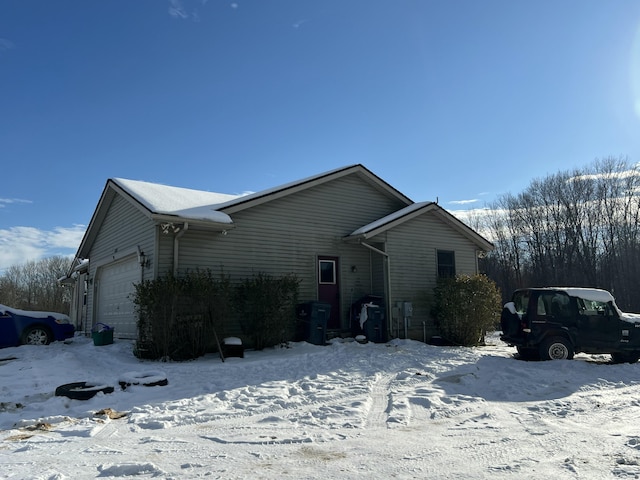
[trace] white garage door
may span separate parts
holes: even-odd
[[[137,338],[136,317],[133,303],[134,283],[140,283],[140,267],[137,261],[137,256],[126,259],[101,267],[99,275],[98,296],[98,310],[97,321],[107,324],[115,329],[114,335],[119,338]]]

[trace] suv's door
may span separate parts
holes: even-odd
[[[535,305],[535,315],[532,316],[531,325],[536,337],[540,339],[551,330],[563,330],[570,334],[574,342],[577,329],[576,321],[577,311],[575,304],[569,296],[563,292],[551,291],[541,291],[538,295]]]
[[[507,341],[517,342],[522,339],[524,333],[523,328],[529,328],[527,311],[529,303],[530,294],[530,290],[516,290],[513,295],[511,301],[512,307],[508,308],[508,304],[506,304],[501,315],[501,326],[504,339]]]
[[[577,298],[577,303],[579,311],[579,334],[580,342],[588,351],[589,347],[602,348],[616,347],[620,343],[621,337],[621,321],[611,305],[607,303]]]
[[[570,301],[569,296],[563,293],[550,291],[548,292],[540,292],[536,305],[536,321],[539,323],[544,322],[558,325],[559,326],[567,326],[572,320]]]

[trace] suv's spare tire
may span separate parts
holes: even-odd
[[[81,400],[87,400],[93,397],[99,392],[108,393],[114,392],[114,387],[107,385],[98,385],[85,382],[76,382],[74,383],[65,384],[56,388],[55,392],[55,396],[64,396],[72,399]]]
[[[135,371],[133,372],[128,372],[121,375],[119,379],[119,385],[124,390],[128,387],[134,385],[142,385],[147,387],[158,386],[165,386],[169,384],[165,373],[161,371],[147,371],[145,372]]]

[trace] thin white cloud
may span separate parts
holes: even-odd
[[[8,204],[14,204],[18,203],[25,204],[29,204],[33,203],[32,201],[24,199],[12,198],[0,198],[0,208],[1,208]]]
[[[187,19],[189,16],[184,8],[183,3],[179,0],[169,0],[170,6],[168,11],[170,15],[175,18]]]
[[[194,22],[199,22],[201,18],[199,8],[204,8],[208,2],[208,0],[169,0],[169,6],[168,13],[174,18],[182,20],[190,20]],[[232,4],[232,6],[238,4]]]
[[[594,180],[614,178],[623,179],[632,177],[636,177],[640,176],[640,170],[634,169],[630,170],[615,172],[608,172],[593,174],[589,174],[581,175],[570,177],[567,181],[567,183],[583,180]]]
[[[239,7],[239,4],[235,2],[232,2],[230,5],[231,8],[236,9]]]
[[[466,200],[457,200],[448,202],[449,204],[460,205],[464,205],[474,203],[476,203],[480,201],[479,199],[470,199]]]
[[[292,26],[296,29],[300,28],[301,25],[308,22],[305,18],[294,23]]]
[[[72,255],[77,249],[87,227],[83,225],[75,225],[71,227],[56,227],[51,230],[42,230],[32,227],[19,226],[6,229],[0,229],[0,272],[14,265],[19,265],[32,261],[56,255]]]

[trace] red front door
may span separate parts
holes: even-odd
[[[339,273],[339,266],[338,257],[324,256],[318,256],[318,301],[330,304],[331,310],[327,325],[327,329],[341,329],[340,314]]]

